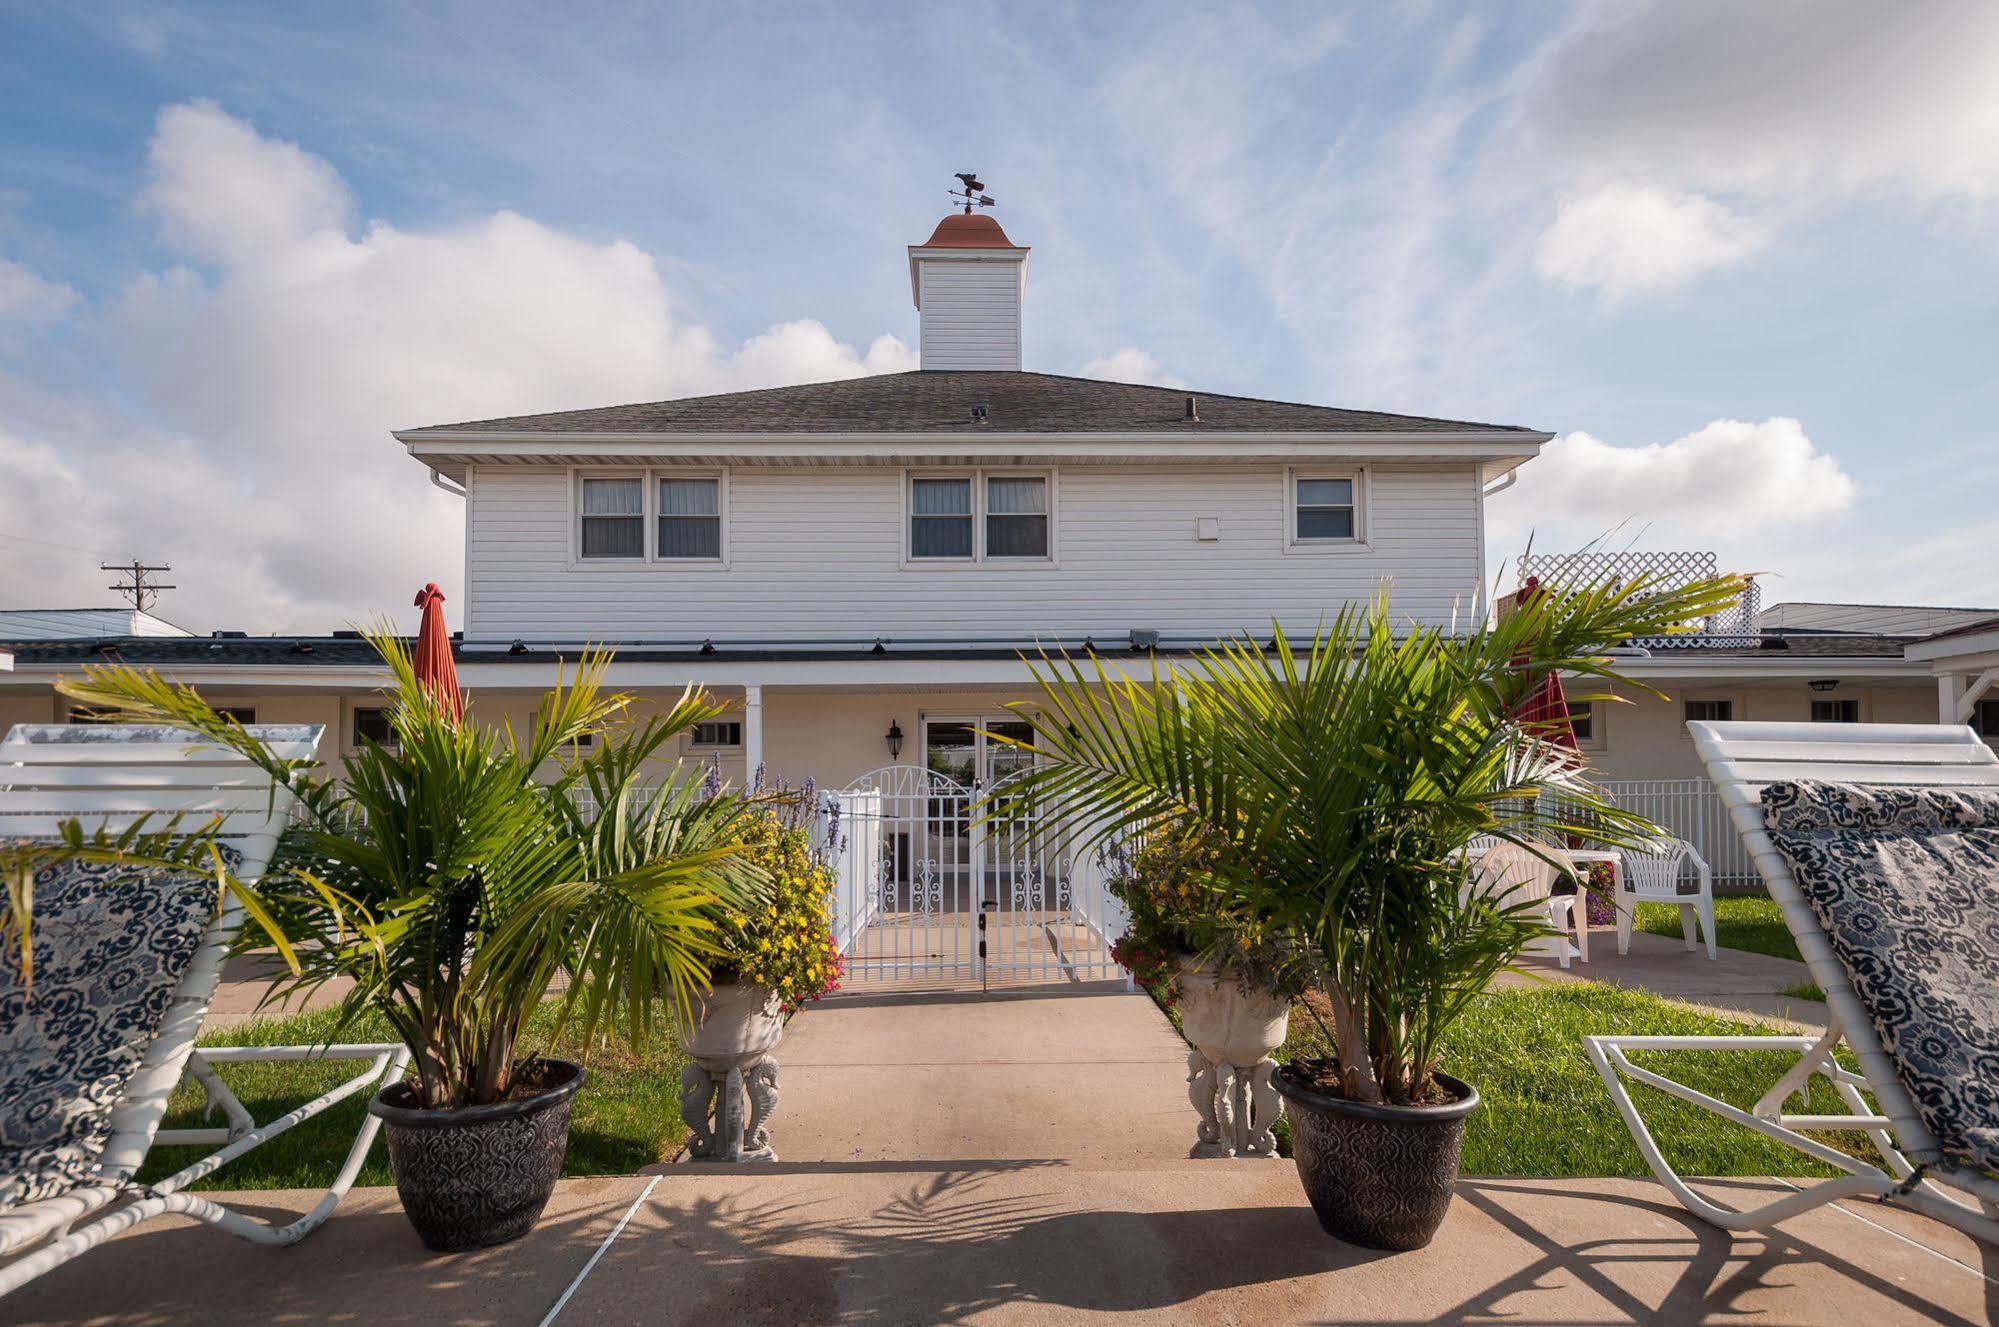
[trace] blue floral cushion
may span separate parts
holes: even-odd
[[[1948,1155],[1986,1169],[1999,1169],[1999,792],[1798,782],[1768,785],[1761,794],[1765,824],[1823,928],[1919,1114]]]
[[[26,991],[17,962],[0,957],[0,1209],[93,1183],[120,1182],[129,1176],[102,1174],[95,1163],[111,1134],[110,1117],[167,1014],[173,995],[216,911],[214,880],[193,874],[71,861],[43,867],[33,878],[33,986]]]

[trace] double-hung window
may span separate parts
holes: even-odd
[[[912,481],[911,500],[910,552],[912,558],[972,560],[974,553],[973,481],[970,477],[954,478],[918,478]]]
[[[1354,543],[1360,538],[1358,490],[1359,480],[1355,475],[1321,476],[1303,474],[1296,476],[1293,497],[1293,540],[1302,544]]]
[[[725,554],[724,514],[726,487],[721,474],[695,475],[643,470],[628,475],[584,473],[578,481],[576,555],[586,561],[724,562]]]
[[[581,482],[580,535],[579,553],[584,559],[642,559],[645,555],[645,485],[640,477],[586,477]]]
[[[1052,558],[1050,476],[976,472],[962,475],[912,477],[909,489],[908,555],[912,561],[1047,561]]]
[[[710,477],[689,478],[673,477],[658,480],[658,525],[657,556],[662,559],[719,559],[721,555],[721,522],[718,479]]]
[[[1810,703],[1810,718],[1811,722],[1860,723],[1860,701],[1855,697],[1829,700],[1813,699]]]
[[[1039,476],[988,476],[985,480],[985,556],[992,559],[1011,558],[1046,559],[1049,554],[1047,498],[1047,480]]]

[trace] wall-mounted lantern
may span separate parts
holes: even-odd
[[[904,735],[897,721],[893,719],[885,737],[891,761],[899,759],[904,739]]]
[[[1823,678],[1810,680],[1807,685],[1812,692],[1824,693],[1834,691],[1839,685],[1839,679]]]

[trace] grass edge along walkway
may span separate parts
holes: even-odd
[[[555,1004],[551,1000],[532,1016],[525,1045],[582,1062],[590,1076],[576,1098],[562,1176],[631,1175],[644,1166],[672,1159],[687,1134],[679,1112],[679,1072],[684,1061],[663,1005],[656,1009],[648,1045],[634,1049],[620,1032],[598,1038],[590,1048],[552,1043]],[[322,1187],[331,1181],[364,1118],[368,1092],[348,1100],[256,1148],[191,1187],[195,1190],[259,1190]],[[347,1078],[358,1068],[353,1062],[303,1062],[218,1066],[217,1071],[260,1123],[286,1113]],[[320,1045],[333,1038],[346,1043],[396,1040],[385,1023],[371,1013],[337,1030],[337,1012],[329,1009],[255,1021],[202,1035],[199,1045]],[[213,1150],[208,1147],[154,1147],[139,1175],[140,1183],[164,1178]],[[202,1126],[200,1089],[184,1081],[174,1094],[165,1127]],[[363,1186],[392,1184],[384,1143],[378,1138],[356,1183]]]
[[[1790,1033],[1756,1021],[1727,1018],[1645,992],[1590,981],[1574,981],[1487,992],[1445,1038],[1442,1067],[1478,1087],[1483,1105],[1468,1121],[1460,1171],[1467,1176],[1548,1178],[1642,1177],[1650,1174],[1582,1044],[1585,1035],[1746,1035]],[[1631,1084],[1632,1097],[1667,1157],[1683,1175],[1829,1177],[1837,1172],[1755,1133],[1642,1084]],[[1634,1053],[1631,1059],[1734,1105],[1748,1109],[1792,1062],[1794,1052],[1772,1051]],[[1330,1053],[1318,1026],[1304,1009],[1295,1009],[1279,1059]],[[1846,1109],[1822,1079],[1813,1080],[1811,1109],[1829,1113]],[[1870,1146],[1862,1134],[1817,1135],[1839,1150],[1869,1156]],[[1276,1126],[1281,1152],[1290,1155],[1287,1119]]]

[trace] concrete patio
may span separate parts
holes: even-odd
[[[514,1324],[1053,1322],[1101,1317],[1137,1323],[1711,1322],[1993,1323],[1999,1312],[1999,1263],[1967,1239],[1925,1220],[1864,1203],[1817,1211],[1769,1235],[1730,1236],[1690,1218],[1649,1180],[1469,1179],[1434,1246],[1394,1257],[1342,1246],[1319,1232],[1288,1161],[1191,1159],[1182,1045],[1148,1000],[1123,994],[945,995],[836,998],[801,1015],[782,1049],[785,1093],[774,1136],[784,1162],[766,1166],[672,1165],[651,1176],[563,1181],[542,1225],[517,1244],[452,1258],[426,1253],[406,1225],[391,1189],[358,1190],[325,1229],[294,1250],[264,1250],[180,1221],[148,1225],[4,1301],[5,1321],[23,1324],[315,1323]],[[1782,1181],[1716,1181],[1712,1189],[1745,1204],[1782,1188]],[[301,1211],[305,1194],[259,1193],[242,1200],[260,1212]]]

